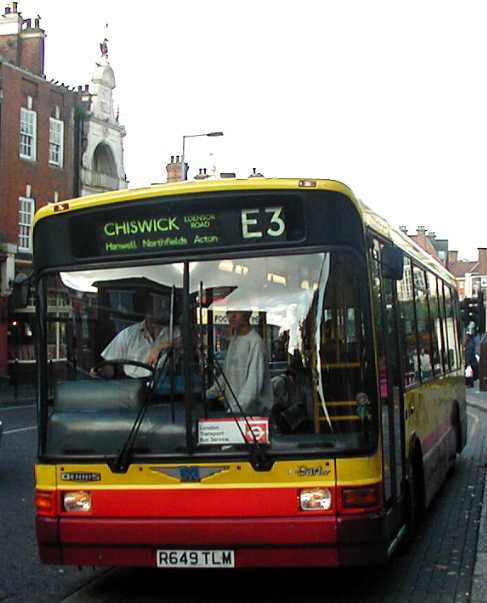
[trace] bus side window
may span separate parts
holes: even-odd
[[[404,272],[403,279],[397,282],[397,292],[399,307],[400,337],[402,341],[401,349],[403,350],[404,378],[404,386],[407,388],[419,383],[419,366],[416,336],[416,325],[414,304],[412,274],[412,268],[410,258],[404,257]]]
[[[417,332],[419,348],[419,367],[422,382],[432,377],[433,373],[432,366],[432,343],[430,333],[430,321],[428,299],[428,290],[426,284],[426,279],[425,272],[417,266],[413,266],[415,302],[415,311]]]

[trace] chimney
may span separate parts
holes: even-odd
[[[482,276],[487,276],[487,248],[478,248],[479,267],[479,271]]]
[[[18,2],[12,2],[12,11],[13,13],[17,13]]]
[[[20,59],[19,66],[30,71],[39,76],[44,77],[45,31],[39,28],[40,18],[39,16],[34,19],[35,28],[32,28],[32,19],[28,18],[22,21],[23,27],[19,33]]]
[[[171,161],[166,165],[167,179],[167,183],[176,182],[183,180],[182,164],[179,155],[175,156],[171,156]],[[187,175],[188,165],[185,161],[186,176]]]
[[[416,230],[418,235],[422,234],[425,235],[426,231],[426,230],[425,226],[417,226],[417,228]]]
[[[458,262],[458,251],[454,250],[449,250],[448,253],[448,266],[452,266],[454,264]]]
[[[404,225],[400,225],[399,228],[400,231],[406,235],[408,234],[408,230],[406,226]]]
[[[4,14],[0,16],[0,54],[8,61],[17,66],[20,66],[20,57],[21,47],[20,34],[22,27],[22,17],[8,5],[4,9]]]
[[[207,173],[207,168],[199,168],[199,172],[195,177],[196,180],[201,180],[208,179],[209,177],[209,175]]]

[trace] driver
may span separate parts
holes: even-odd
[[[156,313],[154,307],[154,298],[151,294],[145,298],[145,316],[143,320],[128,327],[119,332],[100,354],[105,361],[124,359],[141,362],[155,367],[156,363],[163,364],[166,358],[167,352],[172,346],[179,347],[181,343],[181,333],[178,327],[173,328],[173,342],[170,341],[169,309],[161,309]],[[144,378],[150,376],[150,372],[142,367],[134,366],[128,364],[123,366],[124,374],[133,378]],[[92,369],[90,373],[94,376],[113,377],[114,373],[114,366],[106,365],[97,370]]]

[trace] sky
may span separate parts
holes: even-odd
[[[116,76],[115,102],[120,106],[120,121],[125,127],[125,170],[132,188],[166,180],[165,166],[171,155],[181,155],[182,136],[223,130],[223,138],[187,138],[185,156],[190,166],[190,176],[205,166],[209,172],[236,172],[238,177],[247,177],[254,167],[267,177],[329,178],[345,182],[355,194],[395,226],[405,225],[411,235],[419,225],[449,240],[450,249],[458,249],[460,258],[477,259],[477,247],[487,247],[487,207],[484,186],[487,148],[486,7],[485,1],[413,0],[400,2],[393,0],[183,0],[144,0],[136,3],[123,0],[18,0],[24,18],[39,16],[46,35],[45,75],[73,86],[90,82],[103,38],[108,37],[109,60]]]

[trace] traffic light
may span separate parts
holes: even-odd
[[[461,309],[462,321],[467,328],[473,324],[475,325],[475,331],[481,333],[485,332],[485,311],[483,293],[479,292],[478,296],[474,298],[465,298],[461,305]]]

